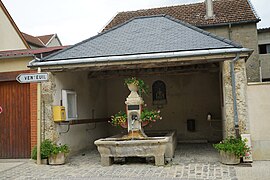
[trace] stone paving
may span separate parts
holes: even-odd
[[[94,150],[86,152],[70,157],[65,165],[57,166],[42,165],[38,166],[32,160],[26,161],[12,168],[10,168],[0,171],[0,179],[76,179],[148,179],[146,180],[155,179],[237,179],[236,174],[235,166],[229,166],[223,165],[218,162],[218,154],[212,147],[210,144],[179,144],[176,151],[176,155],[172,162],[168,162],[165,166],[155,167],[153,161],[149,161],[148,163],[131,159],[125,163],[119,161],[111,166],[103,167],[100,164],[100,158],[98,152]],[[5,165],[5,163],[0,162],[0,166]]]

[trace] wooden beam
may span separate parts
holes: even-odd
[[[75,125],[80,124],[95,123],[107,122],[111,119],[109,118],[97,118],[95,119],[86,119],[72,120],[68,121],[56,122],[57,123],[67,125]]]

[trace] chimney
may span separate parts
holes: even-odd
[[[206,14],[205,18],[207,19],[211,19],[215,17],[213,9],[213,1],[211,0],[205,0],[206,8]]]

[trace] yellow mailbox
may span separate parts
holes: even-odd
[[[63,106],[53,106],[53,118],[55,122],[59,122],[64,121],[66,120],[66,116],[65,107]]]

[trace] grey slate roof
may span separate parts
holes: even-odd
[[[50,61],[98,57],[119,56],[127,55],[146,54],[155,53],[176,52],[198,50],[232,48],[240,48],[242,46],[224,38],[219,37],[215,35],[165,15],[157,15],[159,16],[137,17],[118,26],[72,46],[62,51],[60,51],[39,61]]]

